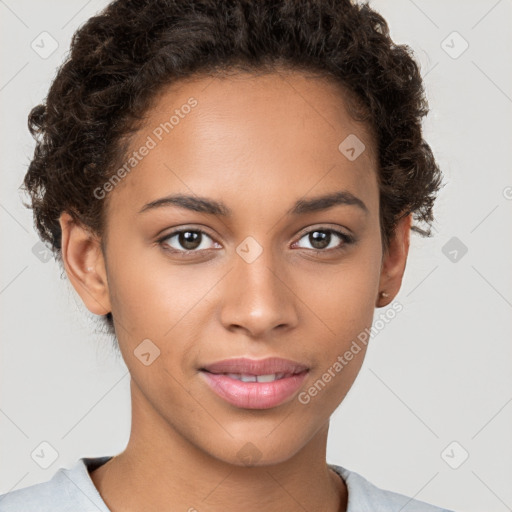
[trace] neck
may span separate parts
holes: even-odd
[[[160,417],[151,407],[134,392],[132,387],[132,427],[129,441],[124,451],[91,473],[91,478],[111,512],[128,512],[139,510],[185,510],[191,512],[227,512],[243,510],[247,512],[265,510],[269,512],[288,511],[315,511],[345,512],[347,504],[347,493],[344,481],[327,466],[325,456],[329,423],[325,424],[301,450],[287,460],[270,465],[252,466],[228,463],[212,456],[189,441]]]

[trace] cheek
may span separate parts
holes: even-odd
[[[197,319],[210,318],[208,299],[219,280],[219,274],[207,266],[179,264],[170,261],[155,248],[151,249],[146,248],[141,250],[137,258],[135,253],[128,258],[114,257],[121,252],[112,251],[112,271],[109,276],[112,310],[120,345],[126,357],[131,358],[134,351],[144,340],[149,339],[159,350],[159,366],[163,365],[169,370],[181,372],[181,368],[186,368],[197,348],[194,344],[194,340],[200,339],[200,332],[205,329],[204,322]]]
[[[300,273],[301,279],[299,287],[304,301],[314,313],[314,321],[317,326],[314,346],[310,346],[312,360],[316,361],[314,371],[299,400],[313,416],[323,414],[324,409],[332,412],[344,398],[355,380],[363,363],[369,340],[369,330],[372,324],[379,281],[381,255],[377,244],[368,241],[348,256],[338,265],[333,265],[330,271],[323,270],[314,276]],[[320,345],[323,350],[317,350]]]
[[[344,398],[354,382],[362,366],[369,341],[369,330],[372,324],[375,300],[379,274],[378,265],[365,263],[362,259],[337,267],[336,271],[322,279],[311,280],[305,278],[301,286],[304,291],[304,301],[314,313],[314,322],[317,326],[316,331],[308,330],[316,342],[309,345],[311,360],[315,360],[315,367],[307,384],[298,397],[298,401],[308,412],[311,418],[320,418],[332,413]]]
[[[134,382],[151,402],[173,396],[177,397],[175,401],[180,402],[181,388],[178,383],[185,381],[184,370],[190,366],[191,348],[188,344],[186,333],[193,340],[194,326],[194,306],[206,292],[201,286],[191,294],[188,290],[194,290],[189,276],[184,276],[180,269],[172,268],[165,260],[158,265],[150,265],[146,262],[138,262],[136,258],[130,258],[116,266],[109,280],[112,290],[112,310],[121,352]]]
[[[141,243],[134,242],[126,244],[131,250],[122,250],[120,243],[113,239],[110,248],[109,290],[111,297],[113,316],[129,335],[160,338],[180,320],[198,299],[201,289],[197,287],[197,279],[191,279],[192,268],[187,269],[185,265],[177,265],[166,259],[158,247],[145,246]]]
[[[319,328],[327,335],[339,341],[340,337],[345,340],[356,335],[371,324],[373,317],[380,274],[380,256],[377,252],[372,254],[368,251],[359,250],[354,252],[339,264],[310,271],[296,272],[297,295],[309,308],[318,321]]]

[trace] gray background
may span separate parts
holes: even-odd
[[[512,278],[510,233],[512,229],[511,119],[512,107],[512,2],[491,0],[470,1],[382,0],[370,2],[388,20],[394,41],[411,45],[421,65],[431,109],[424,132],[446,177],[436,208],[435,237],[425,240],[414,233],[403,286],[397,298],[405,308],[373,338],[364,366],[349,395],[332,417],[327,460],[361,473],[374,484],[458,511],[512,511],[512,335]],[[94,322],[54,261],[32,252],[39,241],[32,226],[31,211],[22,207],[19,188],[34,147],[25,124],[28,113],[44,96],[76,28],[108,3],[104,0],[72,1],[0,0],[1,67],[0,98],[2,118],[0,215],[2,244],[0,274],[1,341],[0,346],[0,493],[48,480],[59,467],[71,467],[79,457],[114,454],[122,451],[128,439],[130,426],[129,377],[124,363],[112,354],[108,338],[94,332]],[[48,442],[58,454],[50,466],[44,469],[31,456],[34,450],[52,454]],[[59,46],[49,57],[52,42],[43,32],[47,31]],[[375,320],[385,311],[377,309]]]

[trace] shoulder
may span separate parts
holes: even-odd
[[[0,512],[109,512],[109,511],[91,480],[88,471],[93,464],[96,468],[111,457],[101,457],[99,458],[82,458],[70,469],[60,468],[49,481],[29,486],[0,495]]]
[[[347,512],[398,512],[407,510],[407,512],[451,512],[451,511],[411,498],[401,494],[379,488],[357,473],[333,464],[329,464],[343,479],[347,487],[348,495],[348,501]]]

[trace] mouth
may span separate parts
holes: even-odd
[[[228,373],[219,373],[209,372],[206,370],[202,370],[215,375],[225,375],[230,378],[243,382],[249,383],[250,382],[256,382],[260,383],[265,382],[265,383],[272,382],[293,376],[298,374],[294,373],[277,373],[261,375],[246,374]]]
[[[307,365],[292,360],[275,357],[271,357],[259,360],[242,357],[240,358],[228,359],[220,361],[204,366],[199,369],[215,374],[228,374],[240,376],[242,381],[244,377],[268,377],[273,376],[279,378],[290,375],[297,374],[309,369]]]
[[[235,407],[249,409],[268,409],[282,404],[290,400],[297,392],[302,385],[309,371],[309,367],[301,363],[280,358],[269,358],[262,360],[254,360],[246,358],[240,358],[221,361],[200,368],[200,372],[210,389],[218,396]]]

